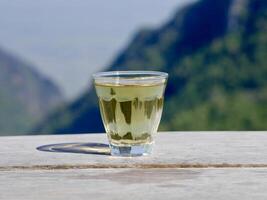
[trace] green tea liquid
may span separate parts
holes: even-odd
[[[95,83],[96,90],[98,95],[101,114],[108,137],[111,143],[120,146],[126,146],[151,143],[153,134],[157,132],[163,108],[163,95],[165,87],[165,83],[143,84],[125,84],[125,85],[106,83]]]

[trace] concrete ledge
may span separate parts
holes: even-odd
[[[247,200],[252,199],[267,199],[267,132],[170,132],[166,133],[159,133],[156,138],[156,143],[153,155],[145,157],[127,158],[110,157],[105,134],[63,135],[0,137],[0,199],[42,200],[91,199],[125,199],[129,200],[142,199],[154,200],[161,199],[194,199],[198,200],[217,199],[221,200],[228,199],[232,200],[237,199]]]

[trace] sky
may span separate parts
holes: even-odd
[[[105,1],[107,0],[37,0],[0,0],[0,47],[4,48],[27,61],[36,67],[41,72],[53,80],[60,87],[67,98],[72,100],[89,87],[90,81],[94,72],[103,70],[126,45],[134,34],[142,27],[149,27],[153,28],[159,26],[170,18],[178,8],[192,0],[119,0]]]

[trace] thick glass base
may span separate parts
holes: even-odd
[[[153,145],[153,143],[149,143],[147,144],[143,144],[127,146],[119,146],[112,144],[110,144],[111,154],[112,156],[116,156],[131,157],[147,155],[151,154]]]

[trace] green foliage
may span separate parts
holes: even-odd
[[[241,92],[230,96],[225,94],[221,93],[214,94],[213,98],[208,101],[204,102],[193,107],[189,109],[183,109],[176,113],[172,114],[170,121],[164,121],[162,125],[163,130],[231,130],[262,130],[266,129],[267,111],[267,103],[266,105],[267,100],[266,96],[261,98],[257,97],[257,93],[253,95],[253,94],[245,92]],[[259,94],[265,91],[257,91]],[[169,108],[173,108],[170,105]]]
[[[144,30],[138,33],[126,49],[118,56],[107,70],[159,70],[168,72],[170,76],[167,87],[164,111],[160,130],[267,130],[267,124],[267,2],[260,0],[252,0],[247,3],[241,1],[243,8],[235,20],[239,23],[235,27],[229,28],[229,9],[234,0],[220,0],[216,1],[208,0],[201,0],[186,7],[177,13],[169,22],[158,29],[152,30]],[[92,131],[92,127],[85,123],[81,123],[86,116],[89,122],[92,116],[97,121],[101,121],[100,117],[95,115],[92,109],[97,109],[96,99],[91,89],[87,103],[88,107],[84,109],[78,106],[79,112],[69,111],[73,104],[78,105],[75,101],[60,112],[56,112],[53,116],[57,116],[56,121],[62,120],[67,112],[81,117],[60,126],[51,127],[54,132],[77,132]],[[43,127],[51,126],[49,120],[47,125],[43,123]],[[94,131],[100,132],[104,129],[100,127]],[[42,125],[39,130],[43,130]]]
[[[162,125],[162,130],[262,130],[267,129],[267,92],[267,60],[267,37],[265,28],[267,24],[266,9],[263,13],[258,13],[258,16],[253,18],[256,25],[260,22],[261,29],[258,28],[248,34],[246,32],[238,31],[226,35],[222,38],[214,40],[210,45],[197,51],[192,55],[187,56],[179,61],[174,68],[175,75],[178,80],[182,78],[187,80],[185,85],[177,94],[172,96],[166,103],[165,110],[166,110]],[[249,44],[250,48],[246,48]]]

